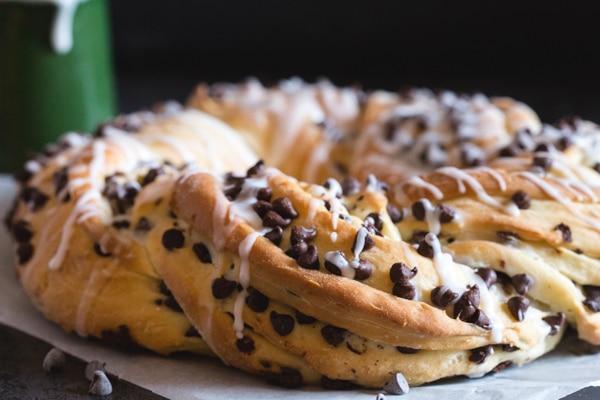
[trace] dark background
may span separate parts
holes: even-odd
[[[529,103],[547,123],[572,114],[600,122],[600,80],[597,76],[599,70],[600,18],[592,1],[533,2],[393,1],[301,1],[269,0],[265,1],[219,0],[212,1],[168,0],[153,2],[146,0],[110,0],[115,61],[121,111],[130,112],[169,99],[183,101],[198,82],[240,81],[249,76],[259,77],[267,85],[295,75],[311,81],[324,76],[339,85],[359,83],[366,89],[380,88],[395,90],[408,86],[421,86],[471,93],[479,91],[489,95],[507,95]]]

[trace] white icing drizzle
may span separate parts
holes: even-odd
[[[55,5],[57,9],[52,25],[50,39],[54,51],[60,54],[65,54],[69,52],[73,45],[73,25],[74,15],[78,4],[88,0],[0,0],[0,2],[18,2],[27,3],[48,4]]]
[[[461,193],[465,193],[466,189],[465,184],[467,184],[475,193],[478,199],[484,203],[493,207],[501,210],[511,215],[518,215],[519,211],[517,206],[511,202],[505,205],[496,200],[487,194],[485,190],[477,180],[466,172],[454,167],[442,167],[435,171],[455,179]]]
[[[98,293],[102,290],[107,279],[111,277],[113,272],[119,265],[119,260],[115,258],[102,268],[94,268],[89,277],[86,285],[79,302],[76,313],[75,326],[75,331],[81,336],[87,336],[87,331],[86,322],[87,318],[90,314],[90,310],[94,302],[98,297]]]
[[[404,186],[413,186],[422,188],[426,190],[432,194],[435,198],[439,200],[443,198],[444,196],[441,190],[436,186],[432,184],[417,176],[414,176],[398,184],[398,188],[395,192],[395,196],[400,203],[406,203],[406,197],[404,194]]]
[[[340,271],[342,276],[351,279],[353,279],[355,275],[355,270],[340,251],[330,251],[324,254],[325,260],[329,262],[338,267]]]
[[[248,289],[250,282],[250,272],[249,255],[257,238],[261,236],[259,232],[252,232],[241,241],[238,249],[240,258],[239,273],[239,280],[242,290],[237,294],[234,305],[234,328],[238,339],[243,339],[243,334],[244,323],[243,320],[242,313],[246,298],[248,294]]]

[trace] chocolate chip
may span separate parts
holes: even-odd
[[[411,283],[407,281],[403,281],[394,284],[392,292],[395,296],[406,299],[410,300],[414,299],[416,293],[415,286]]]
[[[294,259],[298,259],[299,256],[306,253],[308,250],[308,244],[305,242],[299,242],[289,248],[285,253],[290,257]]]
[[[481,364],[485,361],[488,356],[493,354],[494,352],[493,348],[491,345],[487,345],[479,348],[473,349],[472,348],[471,353],[469,357],[469,361],[474,362],[477,364]]]
[[[373,225],[376,230],[381,231],[383,227],[383,221],[380,214],[378,213],[373,212],[373,213],[368,214],[366,218],[364,219],[371,219]]]
[[[502,344],[502,350],[506,352],[511,352],[518,351],[519,349],[519,347],[509,344]]]
[[[302,325],[311,324],[317,321],[317,319],[311,316],[305,314],[297,310],[296,311],[296,319],[298,323]]]
[[[417,220],[422,221],[424,220],[426,216],[426,212],[425,203],[421,200],[419,200],[411,205],[412,214]]]
[[[543,318],[541,319],[544,321],[550,326],[550,331],[549,335],[555,335],[564,327],[566,320],[565,314],[563,313],[559,313],[555,315],[550,315]]]
[[[510,298],[507,302],[508,307],[511,314],[517,321],[523,321],[526,312],[529,307],[530,303],[526,297],[522,296],[515,296]]]
[[[480,276],[488,288],[490,287],[497,282],[498,278],[495,270],[494,270],[490,268],[478,268],[476,272],[476,274]]]
[[[372,275],[374,268],[372,264],[368,261],[363,259],[359,259],[357,265],[354,265],[355,270],[355,274],[354,279],[359,281],[367,279]]]
[[[243,183],[239,183],[232,186],[227,187],[223,192],[227,199],[231,201],[234,201],[241,192],[243,187]]]
[[[332,346],[336,346],[342,343],[345,339],[346,334],[347,330],[342,328],[337,327],[332,325],[326,325],[321,328],[321,334],[326,341]]]
[[[396,346],[396,350],[401,353],[404,354],[416,354],[419,350],[419,349],[401,346]]]
[[[387,392],[391,394],[398,395],[405,394],[409,392],[409,385],[404,375],[400,373],[396,373],[393,378],[388,381],[384,384],[383,389]]]
[[[55,186],[55,196],[58,196],[66,186],[68,183],[68,168],[69,167],[65,166],[61,168],[54,172],[53,177],[53,182]]]
[[[359,228],[359,230],[355,236],[353,241],[352,248],[353,253],[360,253],[368,250],[374,247],[375,246],[375,242],[373,238],[363,230],[363,232],[362,233]],[[361,244],[363,248],[357,248],[359,236],[364,234],[364,238]]]
[[[202,337],[198,331],[194,326],[190,326],[186,331],[184,335],[186,337],[197,337],[201,338]]]
[[[454,219],[455,215],[455,211],[451,207],[447,205],[442,203],[437,206],[438,213],[439,217],[439,221],[442,223],[446,223],[451,221]]]
[[[31,210],[35,212],[42,208],[46,203],[49,200],[49,196],[48,196],[36,188],[34,187],[25,187],[21,192],[20,197]]]
[[[52,348],[45,356],[42,365],[43,369],[47,372],[49,372],[62,369],[66,363],[66,359],[65,355],[63,351],[57,348]]]
[[[263,171],[264,171],[265,167],[264,162],[260,159],[257,163],[248,169],[246,175],[247,177],[251,177],[256,175]]]
[[[356,179],[352,177],[345,177],[341,183],[343,195],[345,196],[349,196],[353,195],[357,193],[361,190],[361,186],[360,182]]]
[[[305,269],[318,270],[320,267],[317,248],[313,245],[309,245],[306,252],[298,256],[297,260],[296,260],[299,265]]]
[[[268,308],[269,304],[269,298],[255,288],[248,288],[248,294],[246,298],[246,303],[250,309],[256,312],[263,312]]]
[[[25,263],[29,261],[33,255],[34,251],[34,249],[33,245],[29,242],[25,242],[21,243],[18,243],[16,254],[17,252],[18,262],[20,265]]]
[[[158,176],[163,175],[167,172],[161,167],[156,167],[158,168],[153,168],[149,169],[145,176],[142,178],[141,185],[145,186],[153,182]]]
[[[112,256],[111,254],[104,251],[99,243],[95,242],[93,245],[93,246],[95,253],[101,257],[108,257]]]
[[[172,228],[167,230],[163,234],[162,239],[162,243],[165,248],[170,251],[176,249],[182,248],[185,243],[185,238],[182,230]]]
[[[552,166],[552,158],[545,156],[534,156],[533,161],[533,165],[539,167],[541,167],[546,172],[550,170]]]
[[[534,280],[529,275],[522,273],[524,274],[518,274],[511,277],[511,282],[517,293],[521,295],[525,295],[534,284]]]
[[[405,263],[401,262],[397,262],[392,265],[390,269],[389,275],[392,282],[397,283],[402,282],[406,282],[411,279],[417,274],[418,270],[416,266],[411,269]]]
[[[600,286],[584,285],[581,287],[586,298],[583,302],[586,307],[592,311],[596,312],[600,311]]]
[[[14,238],[16,242],[21,243],[30,241],[33,236],[33,231],[32,231],[30,223],[24,220],[20,220],[13,223],[11,227],[11,231]]]
[[[112,226],[116,229],[128,229],[130,226],[130,222],[127,220],[116,220],[112,222]]]
[[[96,360],[91,360],[86,366],[85,371],[84,373],[87,380],[92,381],[94,377],[94,372],[99,371],[106,372],[105,367],[106,363],[101,362]]]
[[[307,228],[300,226],[296,225],[292,226],[291,230],[290,243],[294,245],[300,242],[308,242],[314,239],[317,233],[316,229],[312,228]]]
[[[496,234],[497,238],[503,243],[508,244],[515,244],[519,239],[519,237],[517,233],[506,231],[497,231]]]
[[[274,227],[269,231],[264,234],[265,239],[266,238],[276,245],[279,246],[282,240],[283,236],[283,229],[279,226],[275,226],[277,227]]]
[[[219,277],[214,279],[211,284],[211,288],[212,294],[215,299],[224,299],[230,296],[230,295],[238,285],[235,281],[230,281],[223,277]]]
[[[263,201],[270,202],[271,201],[272,193],[272,189],[268,187],[263,187],[265,188],[260,188],[257,192],[256,198]]]
[[[251,354],[254,352],[255,348],[255,344],[253,339],[249,337],[244,335],[242,338],[237,340],[236,342],[236,346],[238,350],[242,353],[247,354]]]
[[[153,228],[153,224],[145,217],[141,217],[138,221],[134,229],[137,231],[146,232],[144,231],[149,231]]]
[[[268,211],[272,209],[272,205],[268,202],[263,200],[258,200],[257,202],[252,205],[252,209],[256,212],[256,214],[262,218],[264,218]]]
[[[499,155],[501,157],[514,157],[519,153],[519,149],[514,145],[509,145],[500,150]]]
[[[531,205],[531,196],[527,193],[521,190],[518,190],[512,195],[511,199],[516,205],[519,209],[529,209]]]
[[[421,255],[428,258],[433,258],[434,256],[434,252],[433,248],[426,240],[422,240],[421,242],[420,240],[417,250],[417,252]]]
[[[491,373],[498,373],[507,368],[511,366],[514,363],[510,360],[506,360],[508,361],[504,361],[495,366],[490,372]]]
[[[564,151],[565,150],[573,144],[573,140],[567,136],[563,136],[556,142],[556,146],[560,151]]]
[[[290,334],[293,330],[295,325],[295,320],[291,315],[285,314],[280,314],[275,311],[271,311],[270,316],[270,321],[273,328],[280,336],[286,336]]]
[[[342,273],[340,267],[326,259],[324,263],[324,267],[331,273],[340,277]],[[340,258],[342,263],[346,264],[347,260],[344,253],[339,250],[336,250],[332,252],[336,256],[331,258]]]
[[[281,197],[273,200],[273,210],[284,218],[289,219],[293,219],[298,217],[298,214],[293,205],[290,199],[286,197]]]
[[[112,390],[112,385],[110,381],[106,375],[103,371],[95,371],[88,392],[93,395],[106,396],[111,394],[113,389]]]
[[[193,244],[192,249],[195,254],[200,261],[204,263],[212,263],[212,258],[209,250],[205,244],[201,242],[198,242]]]
[[[322,388],[330,390],[348,390],[357,387],[357,385],[351,381],[339,379],[332,379],[327,377],[323,375],[321,378],[321,382],[320,384]]]
[[[454,305],[454,318],[458,318],[463,321],[470,322],[476,314],[479,304],[479,290],[476,284],[463,293],[463,294]]]
[[[279,386],[287,388],[296,388],[304,385],[304,380],[302,374],[298,370],[288,367],[281,367],[280,372],[268,371],[260,371],[259,374],[270,384]]]
[[[395,223],[402,221],[403,217],[403,211],[402,211],[392,204],[388,203],[386,208],[389,216],[392,222]]]
[[[479,309],[477,309],[474,314],[469,320],[468,322],[475,324],[483,328],[488,330],[492,329],[492,325],[491,322],[483,310]]]
[[[413,243],[420,244],[422,241],[423,243],[428,232],[424,231],[421,231],[417,230],[412,233],[412,235],[411,239]]]
[[[274,227],[279,226],[285,228],[291,224],[291,220],[283,217],[279,214],[273,210],[268,210],[265,214],[262,221],[265,227]]]
[[[459,297],[458,293],[452,291],[449,287],[445,286],[436,286],[431,292],[431,300],[434,305],[441,308],[444,308],[450,304]]]
[[[554,230],[558,230],[562,233],[563,241],[570,243],[572,242],[572,234],[570,229],[569,226],[563,223],[561,223],[555,227],[554,226]]]

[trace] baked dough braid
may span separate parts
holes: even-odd
[[[32,175],[25,177],[13,211],[8,220],[17,253],[18,275],[26,291],[46,317],[65,329],[86,336],[96,337],[128,347],[143,347],[164,354],[180,351],[190,351],[206,354],[212,353],[193,328],[156,272],[144,246],[144,234],[159,216],[140,216],[137,204],[142,199],[158,202],[163,194],[161,181],[167,176],[179,174],[178,168],[191,161],[200,160],[206,168],[244,170],[256,161],[254,153],[238,141],[233,141],[233,131],[221,122],[194,110],[174,110],[159,113],[140,113],[120,118],[100,128],[95,138],[74,133],[65,135],[55,151],[29,162],[26,170]]]
[[[454,375],[479,376],[512,363],[520,364],[540,356],[554,347],[562,335],[564,322],[559,315],[542,305],[531,304],[525,319],[516,320],[505,305],[510,295],[494,287],[488,288],[483,278],[470,266],[457,263],[438,249],[434,257],[421,255],[417,248],[402,241],[389,213],[387,199],[374,180],[356,193],[356,185],[343,185],[332,179],[323,186],[302,183],[275,170],[257,164],[244,175],[218,175],[205,171],[189,171],[177,182],[172,199],[173,212],[178,218],[153,231],[149,243],[157,269],[191,320],[218,356],[228,364],[263,375],[287,385],[318,383],[326,387],[350,387],[354,385],[380,388],[397,373],[402,373],[410,384],[416,385]],[[455,290],[456,298],[442,306],[434,295],[435,289],[445,285]],[[180,235],[177,248],[165,244],[166,237]],[[207,255],[199,262],[194,255],[199,247]]]

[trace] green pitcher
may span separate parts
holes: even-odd
[[[42,150],[46,144],[55,142],[61,134],[72,131],[91,132],[97,124],[115,115],[116,109],[116,100],[109,27],[108,6],[106,0],[0,0],[0,131],[2,143],[0,147],[0,172],[15,172],[21,169],[27,157]]]

